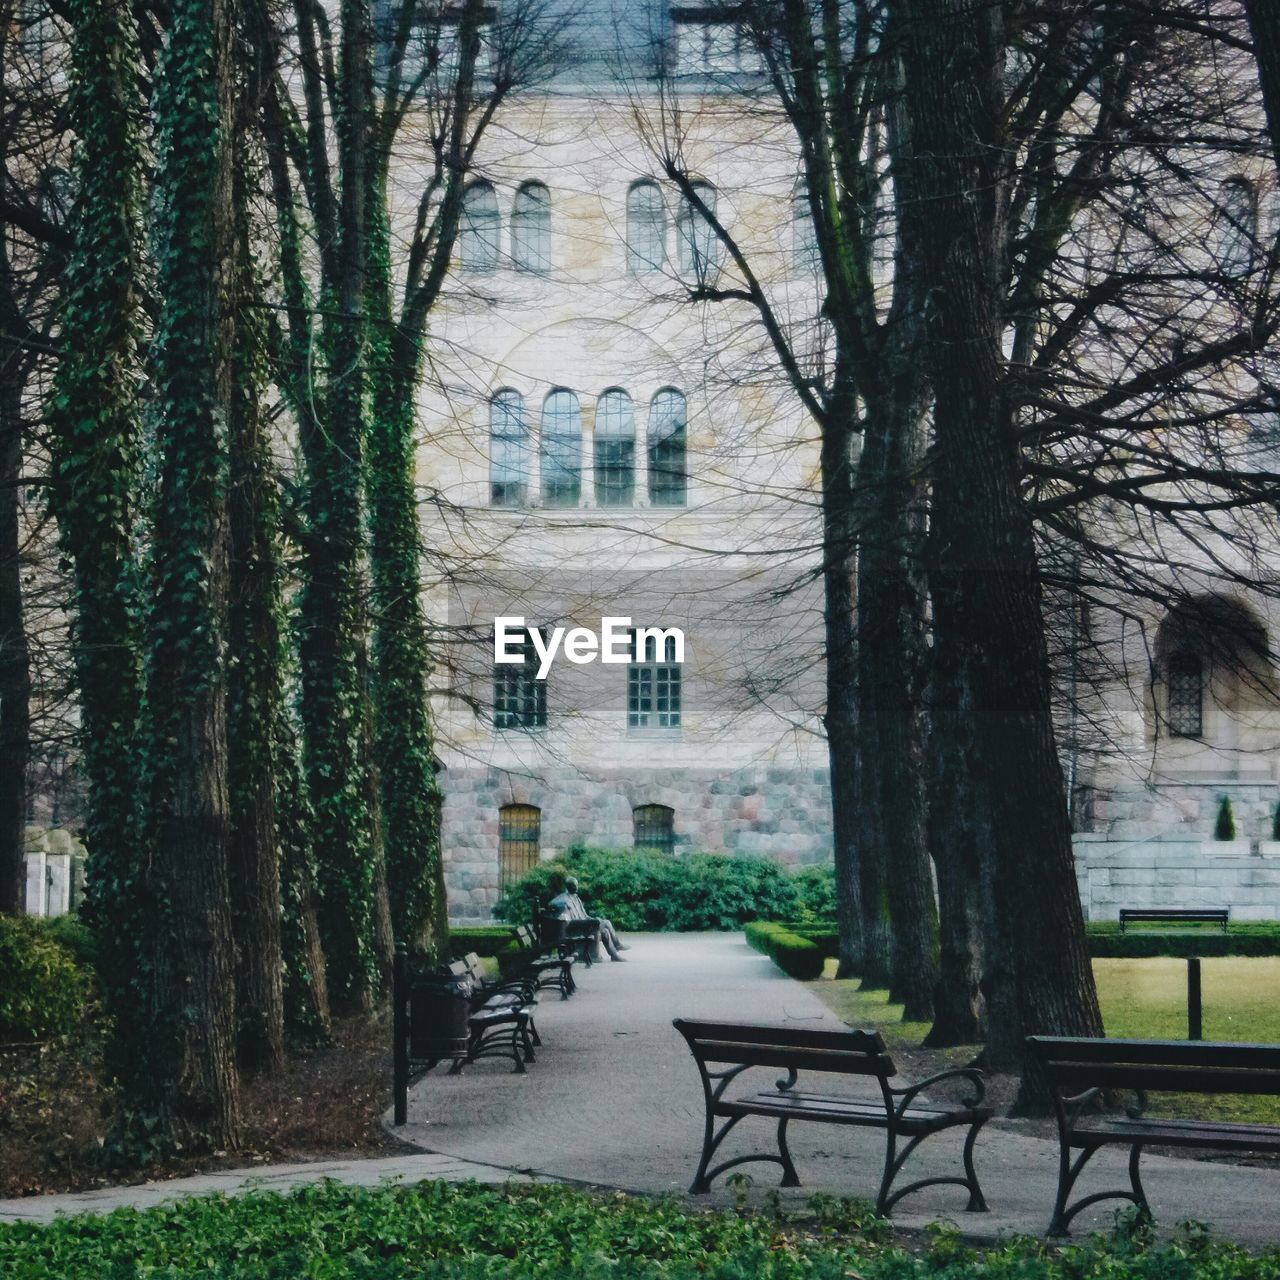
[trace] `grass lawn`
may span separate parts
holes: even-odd
[[[1093,966],[1107,1034],[1116,1037],[1182,1039],[1186,1037],[1187,962],[1183,959],[1158,957],[1139,959],[1094,959]],[[1203,1033],[1206,1040],[1280,1043],[1280,957],[1223,957],[1202,960]],[[862,991],[857,980],[833,980],[835,961],[829,961],[826,975],[815,983],[815,991],[849,1026],[877,1026],[890,1046],[903,1048],[921,1044],[929,1024],[901,1022],[902,1006],[889,1004],[887,991]],[[1280,1098],[1237,1096],[1207,1099],[1200,1095],[1165,1095],[1153,1100],[1151,1110],[1156,1113],[1280,1124]],[[963,1048],[955,1053],[962,1058],[969,1055]]]

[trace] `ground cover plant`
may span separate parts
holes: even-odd
[[[1127,958],[1170,956],[1179,957],[1280,956],[1280,924],[1273,922],[1248,922],[1229,925],[1225,934],[1218,926],[1201,924],[1178,927],[1151,928],[1132,925],[1122,934],[1117,921],[1090,922],[1087,933],[1090,953],[1092,957]]]
[[[70,1216],[45,1227],[22,1223],[0,1226],[0,1272],[9,1280],[104,1280],[140,1276],[210,1280],[390,1280],[498,1277],[599,1280],[625,1277],[793,1280],[924,1280],[1120,1280],[1276,1280],[1280,1275],[1280,1253],[1253,1257],[1192,1227],[1166,1246],[1154,1247],[1146,1231],[1132,1228],[1061,1250],[1020,1238],[983,1253],[966,1247],[949,1229],[936,1229],[923,1247],[911,1250],[892,1244],[886,1226],[857,1203],[816,1196],[802,1216],[783,1212],[701,1211],[670,1201],[577,1191],[555,1186],[478,1187],[430,1183],[369,1190],[322,1183],[287,1196],[257,1191],[237,1198],[200,1197],[144,1211],[122,1210],[105,1217]]]

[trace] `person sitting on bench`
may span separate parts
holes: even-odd
[[[578,894],[578,880],[569,876],[565,882],[564,889],[551,900],[549,907],[564,920],[589,921],[596,926],[596,942],[603,945],[612,961],[620,961],[624,958],[619,953],[630,948],[621,942],[610,920],[590,916]]]

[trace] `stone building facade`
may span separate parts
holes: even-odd
[[[578,53],[569,69],[503,107],[478,157],[450,288],[433,320],[432,368],[421,395],[419,471],[427,539],[438,569],[424,588],[441,658],[435,695],[451,915],[485,919],[507,878],[574,843],[764,854],[795,865],[831,857],[830,802],[822,728],[821,602],[815,591],[817,440],[794,399],[772,374],[765,342],[742,309],[688,301],[690,272],[713,268],[719,251],[663,176],[643,123],[657,96],[644,68],[659,48],[684,97],[687,161],[791,324],[818,315],[818,291],[797,198],[797,158],[785,138],[734,106],[734,85],[757,74],[723,11],[644,0],[576,6]],[[1280,711],[1270,665],[1278,617],[1268,556],[1231,549],[1225,587],[1215,547],[1167,549],[1201,585],[1205,607],[1191,620],[1150,599],[1125,607],[1087,637],[1105,676],[1074,702],[1063,732],[1086,911],[1107,916],[1123,905],[1236,895],[1242,913],[1280,914],[1273,855],[1247,851],[1271,840],[1280,802]],[[663,650],[614,667],[557,659],[541,683],[494,664],[495,619],[516,617],[537,628],[598,628],[605,617],[682,630],[688,649],[677,675]],[[1231,157],[1224,201],[1246,190],[1254,239],[1273,234],[1265,164]],[[1244,857],[1210,843],[1224,795],[1231,799]],[[1145,536],[1116,517],[1115,538]],[[1230,426],[1252,441],[1255,423]],[[405,210],[417,199],[408,175]]]

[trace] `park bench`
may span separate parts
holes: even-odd
[[[595,961],[594,953],[597,924],[591,920],[567,920],[549,911],[541,915],[541,937],[544,948],[565,951],[582,961],[584,967],[590,968]]]
[[[576,989],[573,973],[575,959],[567,947],[557,946],[549,950],[541,946],[531,926],[523,925],[516,929],[515,934],[518,950],[506,963],[510,965],[515,974],[532,978],[539,990],[553,988],[560,991],[562,999],[568,999]]]
[[[837,1031],[678,1019],[673,1024],[685,1038],[697,1063],[704,1092],[705,1124],[701,1158],[689,1191],[704,1194],[719,1174],[747,1162],[764,1161],[782,1165],[782,1186],[800,1185],[787,1143],[788,1123],[799,1120],[886,1130],[886,1152],[875,1212],[885,1216],[904,1195],[931,1185],[956,1184],[969,1191],[968,1211],[987,1210],[973,1164],[973,1148],[979,1131],[993,1113],[982,1102],[986,1086],[981,1072],[970,1067],[948,1070],[903,1088],[890,1085],[897,1072],[878,1032],[871,1030]],[[894,1191],[893,1183],[909,1156],[928,1135],[953,1127],[968,1127],[963,1150],[965,1177],[934,1177],[917,1180]],[[712,1157],[730,1131],[748,1115],[776,1119],[778,1155],[758,1154],[736,1157],[709,1168]],[[879,1085],[879,1096],[866,1099],[806,1092],[795,1089],[800,1071],[875,1078]],[[783,1068],[789,1075],[772,1089],[726,1097],[729,1086],[751,1067]],[[964,1080],[974,1087],[973,1095],[960,1104],[918,1102],[922,1091],[946,1080]],[[717,1118],[725,1122],[716,1130]]]
[[[1120,932],[1124,933],[1130,923],[1162,923],[1195,924],[1202,923],[1219,925],[1224,933],[1228,930],[1229,909],[1199,909],[1145,908],[1143,909],[1121,909],[1119,913]]]
[[[448,979],[465,985],[470,997],[467,1050],[462,1058],[454,1060],[449,1074],[460,1074],[462,1067],[484,1057],[500,1056],[513,1058],[515,1073],[525,1074],[525,1064],[535,1061],[534,1048],[541,1042],[533,1022],[533,1015],[537,1005],[536,987],[530,978],[501,983],[489,983],[484,978],[478,954],[470,953],[462,960],[453,962],[445,969]]]
[[[1087,1206],[1110,1198],[1131,1200],[1145,1216],[1151,1213],[1138,1171],[1141,1152],[1148,1146],[1280,1153],[1280,1128],[1261,1125],[1144,1116],[1149,1092],[1255,1095],[1280,1094],[1280,1045],[1032,1036],[1027,1039],[1050,1085],[1058,1127],[1060,1148],[1058,1187],[1049,1230],[1051,1236],[1066,1235],[1072,1219]],[[1129,1147],[1130,1189],[1102,1191],[1068,1201],[1083,1168],[1098,1150],[1109,1144]],[[1122,1115],[1100,1113],[1098,1107],[1109,1093],[1119,1090],[1134,1093],[1137,1103]]]

